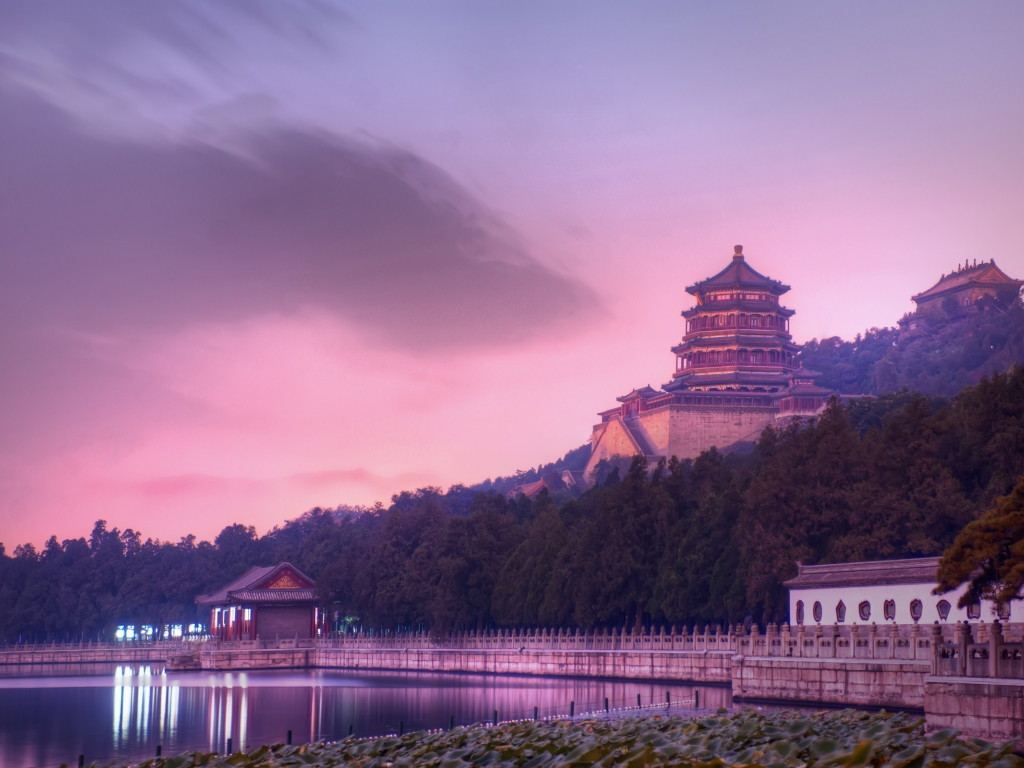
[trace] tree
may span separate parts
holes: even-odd
[[[982,597],[993,600],[1000,606],[1020,596],[1024,583],[1024,475],[1010,494],[997,500],[996,504],[978,519],[968,524],[941,558],[935,594],[942,594],[954,590],[966,583],[968,587],[959,601],[960,608],[978,602]]]

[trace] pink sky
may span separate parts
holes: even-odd
[[[1021,5],[1009,3],[863,3],[840,8],[730,4],[528,4],[130,3],[112,0],[85,5],[5,4],[0,11],[0,287],[0,540],[6,545],[85,535],[97,517],[157,537],[210,536],[234,521],[254,524],[260,532],[315,505],[368,504],[413,486],[470,483],[556,458],[587,440],[596,413],[635,386],[667,382],[690,284],[724,267],[738,242],[755,268],[790,285],[796,341],[890,325],[911,306],[908,298],[966,259],[993,259],[1012,275],[1023,276],[1024,184]]]

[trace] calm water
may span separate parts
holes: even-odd
[[[417,674],[329,671],[270,671],[219,673],[164,673],[162,666],[47,665],[0,668],[0,765],[9,768],[76,764],[79,753],[88,761],[116,758],[143,759],[154,755],[158,743],[166,756],[188,750],[223,751],[230,737],[234,749],[284,741],[290,729],[295,743],[347,737],[350,725],[357,737],[395,732],[403,720],[406,731],[447,726],[451,715],[457,724],[491,720],[496,709],[501,719],[532,717],[535,705],[542,715],[567,715],[572,701],[577,713],[602,709],[607,696],[612,707],[635,706],[638,693],[645,705],[665,702],[667,691],[675,702],[690,698],[697,689],[702,708],[731,707],[731,691],[723,688],[629,681],[435,674]]]

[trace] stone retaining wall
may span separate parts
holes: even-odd
[[[924,679],[930,672],[930,662],[909,660],[873,661],[811,659],[794,658],[790,659],[736,656],[732,660],[732,688],[734,700],[764,700],[915,709],[924,709]]]
[[[325,666],[317,663],[316,651],[312,649],[286,649],[284,650],[217,650],[200,652],[200,665],[202,670],[238,670],[304,668]]]
[[[325,648],[316,650],[316,666],[332,668],[379,669],[431,672],[467,672],[471,673],[667,680],[727,684],[731,681],[731,652],[642,652],[620,651],[527,651],[499,650],[489,651],[441,650],[375,651]]]
[[[126,644],[119,647],[83,648],[65,648],[0,651],[0,665],[33,664],[115,663],[143,663],[166,662],[170,655],[181,651],[158,646],[148,647],[140,647]]]
[[[996,741],[1018,740],[1018,749],[1024,748],[1024,680],[997,680],[981,678],[927,676],[925,680],[925,706],[929,729],[954,728],[966,735]]]

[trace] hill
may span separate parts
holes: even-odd
[[[965,316],[939,316],[926,327],[902,336],[897,328],[872,328],[849,342],[836,337],[806,342],[797,357],[805,367],[823,374],[818,384],[848,394],[884,394],[905,389],[931,395],[951,396],[963,388],[1024,361],[1024,309],[1018,300],[1008,309],[995,309]]]

